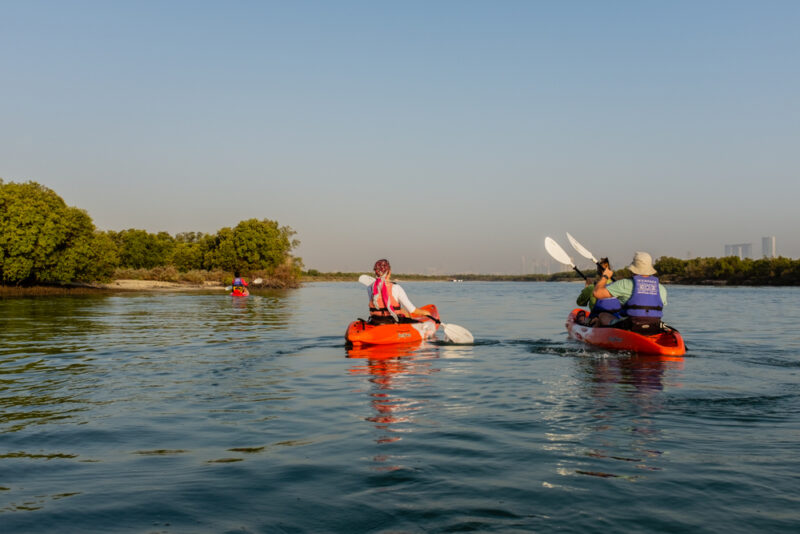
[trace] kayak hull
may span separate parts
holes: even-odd
[[[418,322],[377,325],[373,325],[361,319],[352,322],[348,325],[345,335],[345,340],[348,345],[357,346],[384,345],[407,344],[419,343],[426,340],[433,339],[438,328],[438,323],[429,317],[422,317]],[[433,313],[434,317],[438,320],[438,312],[435,305],[427,305],[422,308]]]
[[[567,317],[566,326],[569,337],[600,348],[645,354],[671,356],[683,356],[686,351],[684,341],[680,333],[672,329],[652,335],[643,335],[631,331],[609,327],[592,327],[576,323],[577,313],[586,311],[576,307]]]

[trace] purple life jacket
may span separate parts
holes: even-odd
[[[615,297],[597,299],[595,304],[590,313],[589,318],[597,317],[602,312],[613,314],[617,319],[622,317],[620,313],[622,309],[622,303]]]
[[[663,317],[663,303],[660,296],[660,290],[658,278],[653,276],[644,277],[634,274],[633,279],[634,288],[631,297],[625,304],[625,313],[631,317]]]

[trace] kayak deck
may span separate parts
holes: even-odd
[[[671,328],[653,335],[644,335],[627,330],[610,327],[594,327],[581,324],[576,321],[579,312],[587,312],[580,308],[576,308],[568,315],[566,325],[569,337],[600,348],[633,352],[641,354],[647,354],[673,356],[680,356],[685,354],[686,350],[683,339],[679,332]]]

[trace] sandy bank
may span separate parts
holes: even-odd
[[[195,284],[184,282],[172,282],[149,280],[135,280],[121,279],[105,284],[98,284],[98,287],[109,289],[136,290],[196,290],[211,290],[216,289],[223,290],[224,286],[218,282],[204,282],[200,284]]]

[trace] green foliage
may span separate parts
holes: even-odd
[[[224,228],[219,231],[204,256],[205,267],[211,269],[217,268],[229,271],[251,272],[261,270],[271,274],[281,267],[291,258],[290,251],[299,243],[291,238],[296,234],[291,228],[278,226],[277,221],[250,219],[241,222],[234,228]]]
[[[116,245],[106,233],[95,232],[90,236],[83,236],[75,240],[72,246],[56,252],[50,259],[48,268],[42,271],[39,277],[40,281],[50,283],[61,284],[73,281],[85,282],[109,280],[118,264],[118,257]]]
[[[655,268],[661,276],[668,275],[678,275],[683,273],[686,267],[686,262],[680,259],[669,257],[660,257],[654,264]]]
[[[662,257],[654,264],[662,279],[673,282],[692,284],[711,283],[757,285],[795,285],[800,284],[800,260],[793,260],[781,257],[772,259],[764,258],[756,260],[749,259],[741,259],[735,256],[718,258],[695,258],[688,260],[682,260],[674,258]]]
[[[178,241],[173,248],[168,261],[180,271],[185,272],[202,268],[204,255],[201,243],[195,242],[182,242]]]
[[[200,232],[183,232],[176,234],[174,240],[178,243],[200,243],[207,234]]]
[[[107,277],[116,265],[117,258],[115,246],[101,234],[96,232],[92,220],[85,211],[67,205],[55,192],[35,182],[17,183],[0,181],[0,279],[4,284],[67,283]]]
[[[147,269],[166,264],[175,245],[175,239],[165,232],[160,232],[155,235],[139,229],[129,229],[118,232],[107,232],[116,244],[119,250],[120,266],[136,269],[143,268]]]

